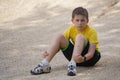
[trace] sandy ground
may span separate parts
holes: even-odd
[[[95,0],[10,0],[0,0],[0,80],[120,80],[120,60],[119,62],[120,56],[120,25],[119,27],[120,21],[120,0],[99,0],[101,1]],[[79,67],[77,68],[78,72],[77,76],[71,77],[70,77],[66,75],[67,71],[67,64],[68,62],[64,57],[60,51],[54,58],[50,64],[51,64],[52,68],[52,72],[48,74],[36,75],[31,75],[29,72],[32,67],[37,64],[42,60],[42,52],[47,49],[47,48],[50,44],[53,37],[55,35],[58,33],[62,33],[71,23],[70,21],[71,17],[71,13],[74,8],[79,6],[82,6],[87,8],[89,12],[90,20],[89,24],[94,27],[95,27],[98,32],[99,39],[100,43],[100,47],[102,56],[101,60],[97,63],[95,67]]]

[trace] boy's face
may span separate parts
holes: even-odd
[[[84,30],[88,22],[87,18],[83,15],[75,15],[73,19],[72,17],[72,21],[73,23],[77,28],[77,29],[81,31],[82,30]]]

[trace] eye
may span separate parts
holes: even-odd
[[[79,19],[76,19],[77,22],[79,22]]]
[[[81,22],[84,22],[85,20],[86,19],[82,19]]]

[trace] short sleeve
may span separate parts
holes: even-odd
[[[97,33],[94,29],[93,31],[91,31],[90,37],[89,41],[91,42],[89,43],[98,43],[98,40]]]
[[[64,32],[63,34],[68,40],[70,36],[70,28],[67,28]]]

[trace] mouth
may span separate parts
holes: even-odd
[[[84,28],[82,26],[78,26],[78,28]]]
[[[83,26],[79,26],[77,27],[79,30],[83,30]]]

